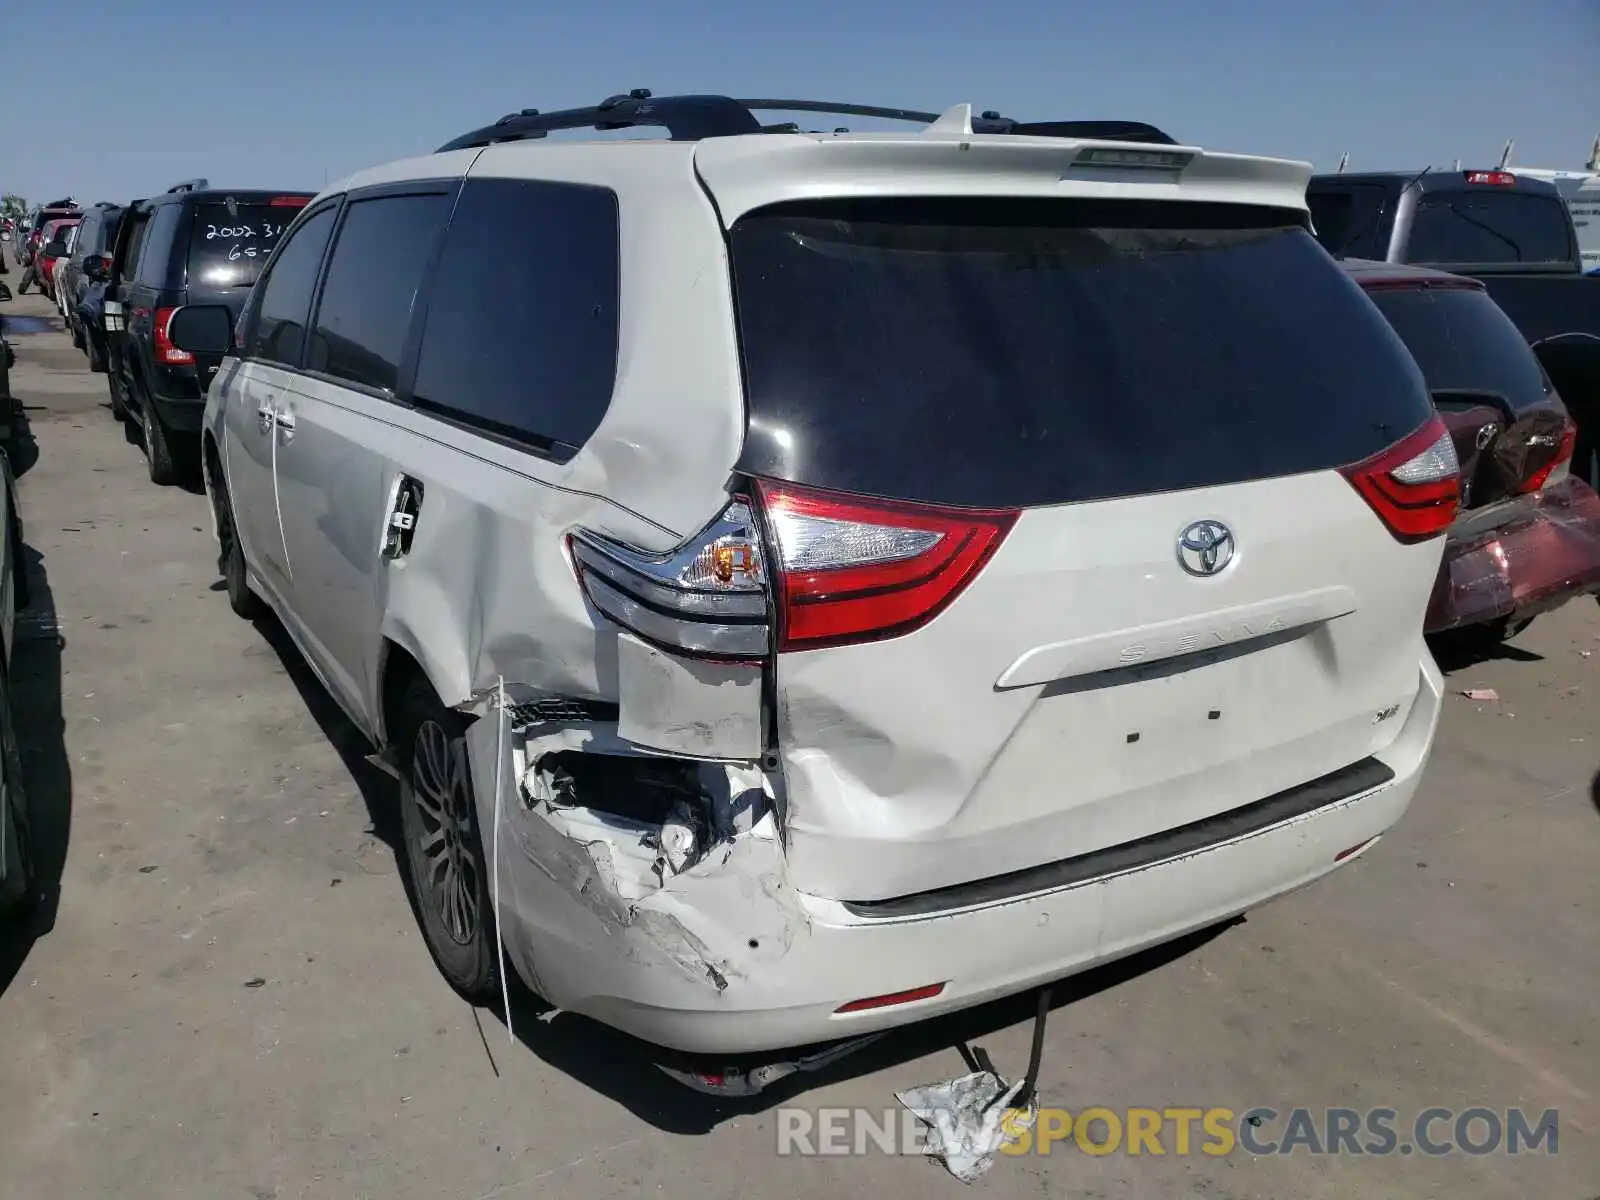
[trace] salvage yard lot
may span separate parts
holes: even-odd
[[[1028,1056],[1028,1004],[1011,1004],[891,1037],[880,1052],[751,1104],[707,1102],[660,1077],[635,1045],[576,1018],[517,1010],[513,1043],[497,1015],[468,1010],[436,974],[408,909],[391,845],[396,823],[390,786],[274,624],[240,623],[220,594],[204,497],[149,484],[139,452],[107,413],[105,385],[59,332],[18,335],[14,388],[26,404],[37,451],[20,454],[21,500],[41,602],[54,605],[60,640],[37,618],[22,624],[16,669],[25,764],[63,875],[35,937],[6,930],[0,943],[0,1194],[36,1197],[288,1197],[783,1196],[958,1194],[964,1188],[929,1163],[886,1156],[778,1158],[779,1106],[888,1108],[896,1091],[963,1073],[955,1039],[979,1040],[1003,1070],[1020,1071]],[[1047,1157],[1002,1158],[972,1191],[994,1195],[1276,1197],[1592,1197],[1600,1193],[1600,894],[1600,607],[1587,598],[1537,622],[1499,659],[1454,668],[1439,741],[1419,796],[1402,825],[1344,871],[1212,935],[1063,984],[1050,1022],[1040,1086],[1043,1104],[1067,1107],[1394,1108],[1406,1118],[1429,1107],[1560,1110],[1557,1155],[1349,1158],[1085,1154],[1064,1145]],[[4,317],[48,314],[48,302],[30,295],[4,307]],[[1499,702],[1466,700],[1467,687],[1496,689]]]

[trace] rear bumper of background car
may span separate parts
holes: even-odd
[[[581,840],[559,843],[511,787],[501,801],[507,815],[501,839],[502,936],[521,973],[556,1007],[587,1015],[656,1044],[688,1052],[730,1054],[778,1050],[849,1037],[922,1020],[1035,987],[1209,926],[1310,883],[1351,859],[1399,820],[1412,799],[1431,747],[1440,709],[1443,680],[1425,652],[1418,670],[1418,689],[1398,736],[1370,764],[1380,782],[1265,824],[1177,844],[1166,855],[1111,862],[1088,877],[995,899],[981,888],[934,911],[879,906],[879,911],[795,892],[787,883],[781,839],[769,825],[742,836],[650,895],[630,900],[610,895],[612,860],[591,861]],[[494,777],[491,731],[485,728],[474,773],[481,785]],[[852,1002],[936,988],[918,999],[840,1012]],[[492,787],[479,787],[480,819],[492,829]],[[1258,806],[1258,797],[1241,797],[1240,813]]]
[[[1573,597],[1600,590],[1600,497],[1580,479],[1570,478],[1535,495],[1510,502],[1511,514],[1498,516],[1486,511],[1479,521],[1494,523],[1490,528],[1474,529],[1474,514],[1468,513],[1450,536],[1427,614],[1426,632],[1434,633],[1504,618],[1526,618],[1558,606]]]

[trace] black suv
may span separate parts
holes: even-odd
[[[167,327],[173,312],[185,304],[224,304],[236,317],[280,235],[314,193],[215,189],[203,178],[176,184],[163,195],[130,203],[118,230],[104,303],[108,381],[113,413],[120,418],[130,416],[141,425],[150,478],[160,485],[194,474],[198,465],[198,439],[206,389],[222,358],[198,357],[171,344]]]
[[[69,332],[75,345],[86,353],[94,370],[104,370],[105,344],[100,309],[103,287],[109,271],[111,252],[123,211],[122,206],[108,202],[98,202],[86,211],[70,256],[60,261],[55,268],[53,286],[62,299]]]

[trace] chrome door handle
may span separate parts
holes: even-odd
[[[270,403],[264,403],[258,407],[257,415],[259,432],[263,434],[269,433],[273,427],[275,418],[274,409]]]
[[[292,410],[286,409],[278,409],[274,415],[277,427],[286,434],[292,435],[296,427],[296,419]]]

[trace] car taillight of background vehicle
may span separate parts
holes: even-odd
[[[153,337],[156,361],[168,365],[186,365],[195,363],[195,356],[191,352],[177,348],[172,342],[169,335],[170,320],[178,308],[172,307],[163,307],[155,310],[153,317]]]
[[[574,565],[589,602],[607,618],[649,642],[683,655],[732,661],[757,661],[773,650],[794,651],[878,640],[908,633],[930,621],[959,595],[993,554],[1018,516],[1016,510],[971,510],[867,499],[758,479],[753,500],[734,499],[715,523],[674,552],[653,558],[584,530],[568,539]]]
[[[1559,436],[1554,454],[1547,464],[1533,471],[1521,484],[1518,490],[1524,494],[1531,494],[1564,481],[1570,476],[1570,469],[1576,446],[1577,426],[1569,420]]]
[[[1445,532],[1453,522],[1460,508],[1460,468],[1452,440],[1442,419],[1436,414],[1419,430],[1378,454],[1341,470],[1397,540],[1406,544],[1421,541]]]

